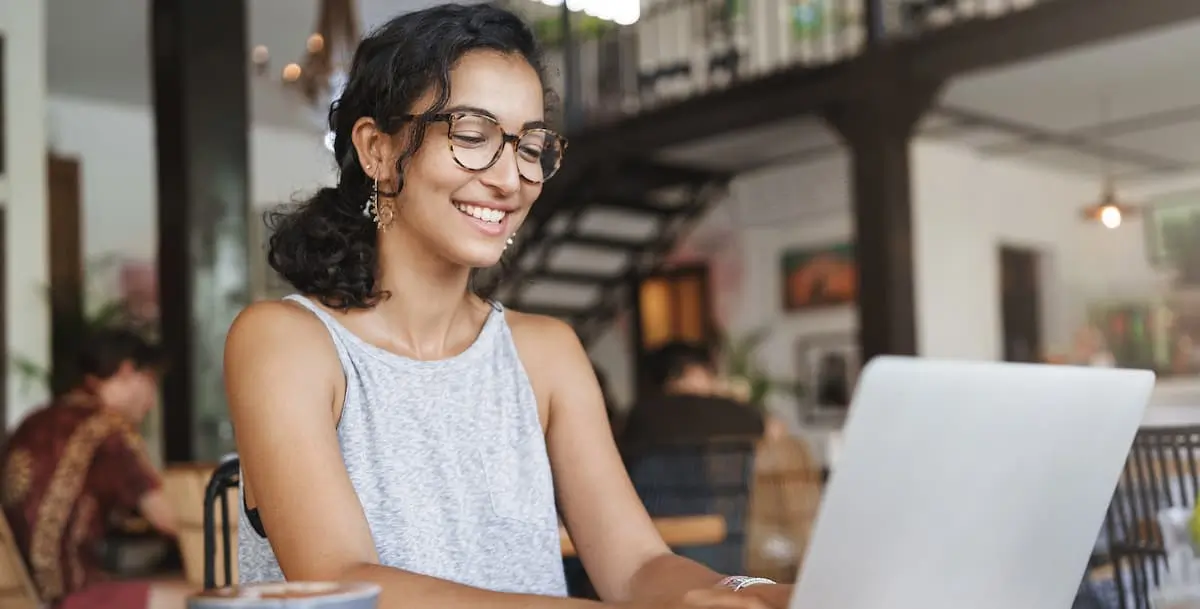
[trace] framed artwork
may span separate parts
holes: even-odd
[[[818,307],[854,304],[857,294],[857,270],[854,247],[852,243],[841,243],[823,247],[790,249],[784,252],[781,259],[783,279],[783,307],[785,311],[795,311]]]
[[[118,287],[120,299],[125,305],[128,315],[141,322],[157,327],[160,321],[157,264],[152,260],[123,260],[118,269]]]
[[[1155,327],[1159,326],[1154,306],[1147,303],[1133,303],[1111,302],[1090,305],[1088,312],[1090,324],[1098,333],[1101,338],[1099,348],[1111,354],[1114,366],[1125,368],[1151,369],[1170,374],[1168,362],[1156,362],[1156,359],[1162,359],[1177,349],[1174,344],[1167,350],[1157,345]],[[1167,333],[1168,339],[1178,337],[1173,343],[1190,339],[1186,327],[1176,324],[1180,326]],[[1076,343],[1088,335],[1078,333]]]
[[[806,390],[805,410],[801,419],[811,419],[813,415],[845,412],[849,406],[862,364],[856,333],[850,331],[803,336],[797,342],[796,350],[797,360],[797,378]]]
[[[1147,260],[1156,267],[1177,268],[1186,261],[1192,251],[1200,251],[1200,190],[1177,193],[1158,197],[1147,206],[1144,224]]]

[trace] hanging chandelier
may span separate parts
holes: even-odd
[[[328,113],[330,106],[340,95],[346,84],[354,51],[360,39],[360,30],[356,7],[356,0],[320,0],[315,28],[306,40],[304,56],[297,62],[289,63],[282,68],[281,79],[286,87],[295,91],[305,102],[311,111],[314,122],[323,130],[328,130]],[[263,75],[268,71],[269,54],[267,48],[260,45],[254,49],[252,57],[258,74]],[[326,145],[331,146],[331,134],[326,133]]]

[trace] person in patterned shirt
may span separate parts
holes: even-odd
[[[84,341],[77,358],[78,386],[27,416],[10,437],[0,465],[0,504],[42,600],[62,608],[149,607],[153,596],[166,600],[152,604],[182,606],[184,594],[172,583],[155,592],[156,583],[110,580],[97,564],[96,549],[111,514],[136,510],[156,529],[173,537],[177,531],[175,516],[163,492],[160,474],[148,460],[137,426],[157,403],[158,349],[134,333],[122,330],[99,331]]]

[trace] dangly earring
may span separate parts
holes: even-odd
[[[373,198],[375,209],[375,218],[378,229],[382,231],[387,229],[391,224],[394,218],[393,206],[390,201],[380,202],[377,180],[373,185],[372,200]]]
[[[372,176],[373,186],[363,207],[362,213],[365,218],[375,220],[375,210],[377,195],[377,181]],[[364,166],[364,171],[369,172],[371,168],[369,164]]]
[[[378,223],[378,194],[377,181],[372,177],[372,186],[367,199],[364,205],[363,212],[364,217],[368,218]]]
[[[363,210],[364,217],[372,219],[376,224],[378,230],[385,230],[391,223],[393,219],[393,211],[390,204],[386,205],[380,203],[379,198],[378,180],[372,177],[372,188]]]

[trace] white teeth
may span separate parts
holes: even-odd
[[[465,214],[488,223],[500,223],[508,213],[503,211],[495,209],[464,204],[455,204],[455,207],[461,212]]]

